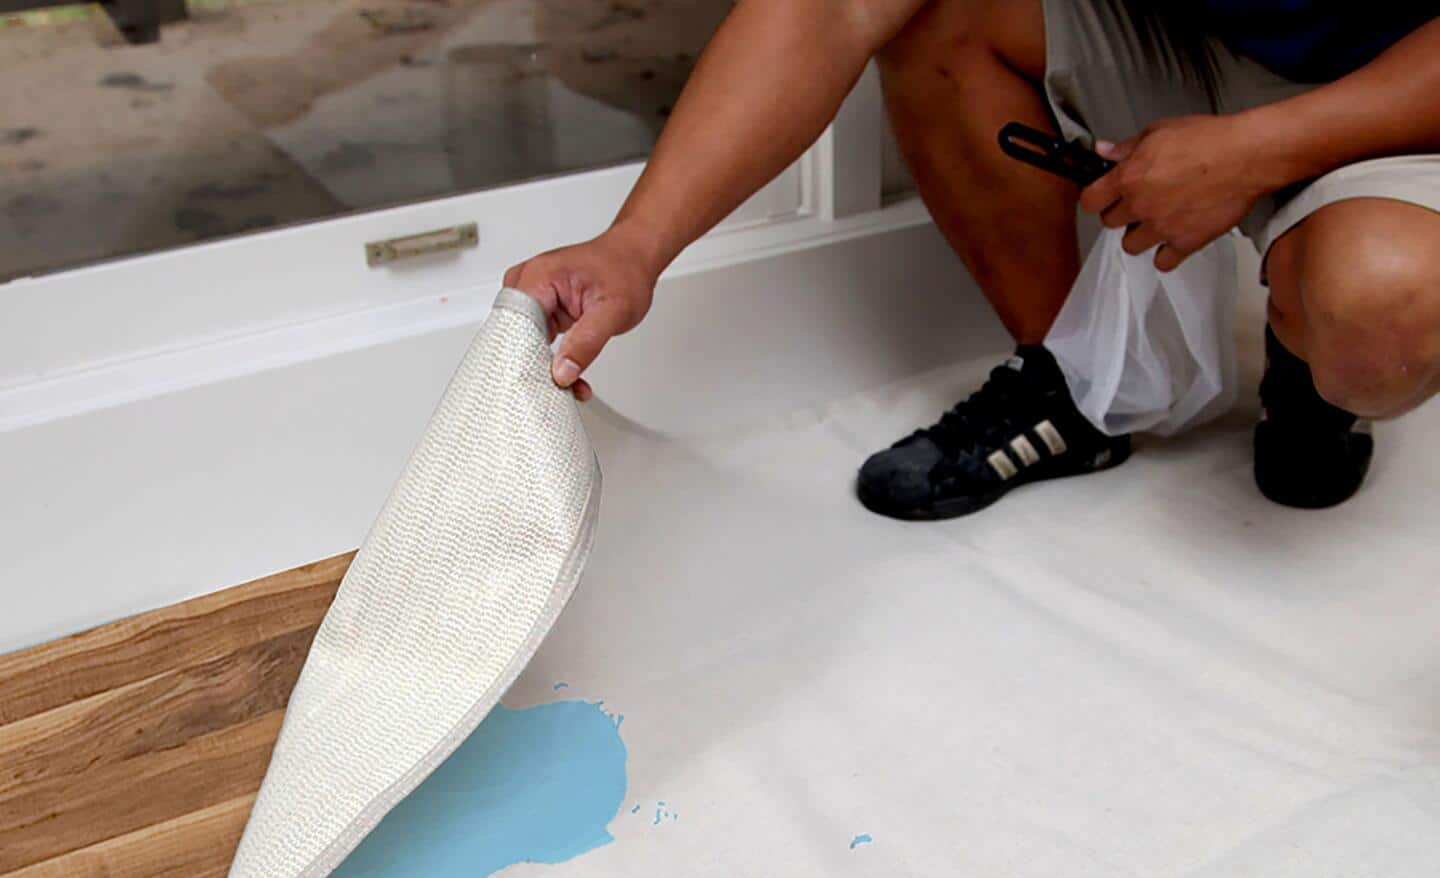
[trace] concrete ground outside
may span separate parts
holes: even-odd
[[[0,152],[0,275],[1,280],[253,230],[639,158],[647,153],[706,39],[731,6],[730,0],[261,0],[241,3],[191,0],[189,20],[165,26],[159,44],[128,46],[97,7],[69,7],[0,20]]]

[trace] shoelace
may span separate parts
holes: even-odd
[[[952,460],[975,452],[984,445],[1001,444],[1022,411],[1031,408],[1029,388],[1018,371],[1002,365],[992,370],[989,378],[979,390],[944,413],[936,424],[916,431],[910,438],[929,438],[944,456]]]

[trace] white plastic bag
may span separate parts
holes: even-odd
[[[1080,411],[1099,429],[1111,435],[1141,431],[1170,435],[1225,413],[1237,396],[1233,324],[1237,287],[1233,236],[1225,235],[1194,254],[1169,274],[1160,272],[1153,265],[1154,250],[1133,257],[1122,250],[1123,229],[1105,229],[1097,239],[1064,306],[1044,342],[1056,358]]]

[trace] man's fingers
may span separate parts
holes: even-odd
[[[1154,265],[1160,272],[1168,272],[1173,270],[1177,267],[1192,253],[1171,243],[1166,243],[1159,248],[1154,259]]]
[[[1121,161],[1131,155],[1139,138],[1131,138],[1118,143],[1102,140],[1096,141],[1095,150],[1101,157],[1114,161]]]
[[[1161,243],[1163,239],[1150,223],[1145,223],[1130,229],[1124,236],[1122,242],[1123,250],[1132,255],[1138,255]]]
[[[515,288],[519,282],[526,263],[518,263],[505,271],[502,281],[502,286],[511,288]]]
[[[556,336],[567,331],[574,321],[574,317],[566,310],[557,289],[555,265],[547,253],[513,266],[506,271],[502,281],[504,287],[516,289],[527,294],[539,304],[546,313],[549,340],[553,341]]]
[[[1119,228],[1131,225],[1140,219],[1127,202],[1122,200],[1104,211],[1101,215],[1101,223],[1108,228]]]
[[[1121,198],[1118,167],[1112,169],[1081,192],[1080,207],[1090,213],[1101,214],[1113,207]],[[1129,158],[1135,151],[1145,132],[1117,143],[1098,139],[1095,144],[1095,151],[1102,157],[1114,162],[1119,163]],[[1133,218],[1114,227],[1134,222]]]
[[[1120,200],[1117,176],[1114,168],[1081,191],[1079,202],[1080,207],[1085,211],[1096,214],[1101,214]]]
[[[552,373],[556,383],[563,387],[571,387],[586,368],[590,365],[610,338],[627,328],[624,305],[612,299],[599,299],[587,304],[584,312],[564,336],[552,366]]]
[[[546,254],[519,264],[507,270],[502,281],[503,286],[519,290],[534,298],[551,317],[560,307],[555,283],[553,267]]]

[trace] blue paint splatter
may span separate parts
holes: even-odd
[[[641,806],[637,803],[631,809],[630,813],[634,814],[640,811]]]
[[[626,785],[626,749],[615,724],[596,704],[571,699],[514,711],[498,705],[468,740],[369,835],[333,874],[337,878],[403,878],[419,874],[434,878],[480,878],[519,862],[560,863],[614,840],[606,827],[622,806]]]
[[[669,809],[665,801],[659,800],[656,805],[652,826],[658,826],[667,818],[673,821],[679,819],[679,813]]]
[[[867,833],[863,833],[855,836],[851,841],[849,845],[849,849],[853,850],[861,845],[873,842],[873,839],[871,835]]]
[[[559,681],[554,684],[552,688],[555,692],[569,687],[568,683],[564,681]]]

